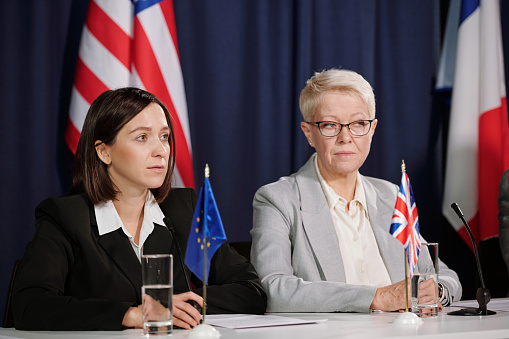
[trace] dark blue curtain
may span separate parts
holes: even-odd
[[[205,162],[211,166],[211,182],[230,242],[249,242],[252,214],[252,198],[258,187],[296,171],[312,153],[300,130],[299,93],[308,78],[316,71],[333,67],[352,69],[364,75],[374,88],[379,122],[370,155],[360,172],[399,183],[401,159],[405,160],[416,198],[424,237],[442,243],[443,259],[460,273],[467,295],[474,276],[470,254],[451,228],[443,222],[440,211],[443,149],[443,127],[448,117],[434,101],[433,83],[447,1],[299,0],[174,0],[179,46],[186,90],[191,131],[196,186],[202,185]],[[81,29],[86,16],[87,0],[23,0],[0,2],[0,104],[1,168],[0,183],[0,240],[0,317],[13,263],[21,256],[33,232],[35,206],[46,197],[64,195],[70,187],[72,157],[64,144],[63,135]],[[509,17],[509,7],[502,2],[503,17]]]
[[[363,173],[388,179],[394,182],[400,181],[400,160],[405,159],[410,177],[416,176],[426,163],[430,126],[431,88],[439,42],[438,37],[439,23],[438,2],[335,1],[216,1],[212,2],[176,1],[175,6],[182,64],[184,72],[189,109],[195,166],[195,176],[198,184],[202,182],[204,163],[211,165],[211,179],[229,238],[234,241],[249,241],[252,196],[259,186],[296,171],[312,153],[300,129],[301,114],[298,108],[298,96],[307,79],[316,71],[333,67],[352,69],[364,75],[375,89],[379,122],[370,157],[362,169]],[[419,190],[419,181],[415,180],[415,190],[427,194]]]

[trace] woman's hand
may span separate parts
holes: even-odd
[[[137,307],[130,307],[125,314],[122,323],[123,326],[130,327],[139,328],[143,328],[142,308],[142,304]]]
[[[381,287],[376,290],[375,295],[369,309],[371,309],[386,311],[394,311],[398,310],[405,309],[407,305],[405,301],[405,296],[408,295],[408,306],[410,307],[411,303],[410,278],[407,278],[408,284],[407,283],[408,294],[405,293],[405,279],[392,285]]]
[[[372,309],[387,311],[405,310],[407,305],[405,301],[405,279],[392,285],[381,287],[376,290],[374,299],[370,307]],[[435,300],[437,300],[436,289],[436,282],[432,279],[428,279],[428,280],[420,282],[418,296],[419,294],[419,303],[424,304],[431,304]],[[407,278],[408,282],[407,288],[408,290],[408,307],[411,308],[411,295],[410,278]],[[438,302],[438,310],[442,312],[442,306],[440,302]],[[433,310],[429,310],[430,313]]]
[[[437,284],[434,279],[430,278],[430,279],[419,282],[418,299],[418,304],[424,305],[431,304],[435,304],[438,298],[437,291]],[[436,315],[436,311],[431,308],[423,308],[419,310],[420,315],[423,317]],[[438,311],[441,312],[443,307],[440,301],[438,301]]]
[[[173,296],[173,324],[182,328],[186,329],[190,329],[195,326],[199,324],[201,319],[201,315],[198,310],[185,301],[192,300],[196,301],[203,309],[203,298],[193,292],[186,292],[179,294]]]
[[[419,282],[418,295],[418,304],[423,304],[425,305],[430,304],[434,304],[438,298],[437,293],[437,284],[431,277],[430,279],[421,281]]]
[[[173,303],[173,325],[186,329],[190,329],[200,323],[201,315],[193,306],[185,301],[194,300],[203,308],[203,298],[193,292],[186,292],[180,294],[174,295],[172,299]],[[163,306],[160,302],[145,294],[144,299],[144,306],[132,307],[125,313],[122,323],[125,327],[143,328],[143,314],[145,318],[154,321],[169,320],[169,310]]]

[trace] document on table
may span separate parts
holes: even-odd
[[[261,327],[282,326],[319,323],[325,321],[328,319],[308,320],[302,320],[302,319],[270,315],[258,315],[236,314],[227,314],[223,315],[207,315],[205,319],[207,324],[214,326],[235,329],[240,329]]]
[[[487,308],[490,310],[499,311],[509,311],[509,298],[503,298],[499,299],[493,299],[487,304]],[[463,300],[461,301],[455,302],[450,306],[457,307],[461,307],[478,308],[479,306],[478,302],[475,300]]]

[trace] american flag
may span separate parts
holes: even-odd
[[[66,142],[73,153],[75,152],[84,120],[90,105],[98,95],[107,90],[128,86],[135,86],[146,90],[154,94],[165,103],[173,119],[176,143],[176,164],[174,177],[176,186],[194,187],[191,142],[183,79],[178,50],[176,28],[172,0],[90,0],[85,24],[82,33],[71,99],[68,124],[65,135]]]
[[[416,266],[421,247],[420,240],[420,235],[417,209],[413,195],[413,193],[409,179],[405,171],[403,171],[399,190],[392,219],[392,223],[390,229],[390,233],[401,242],[406,250],[408,263],[409,267],[410,277],[412,276]]]

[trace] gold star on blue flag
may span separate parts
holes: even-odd
[[[214,254],[224,241],[226,241],[226,237],[219,211],[216,203],[208,177],[206,176],[202,185],[193,218],[190,235],[189,235],[185,259],[185,263],[192,272],[203,281],[208,283],[209,272],[210,266],[210,262]],[[204,281],[204,260],[206,260],[206,272],[207,281]],[[206,259],[204,255],[206,245]]]

